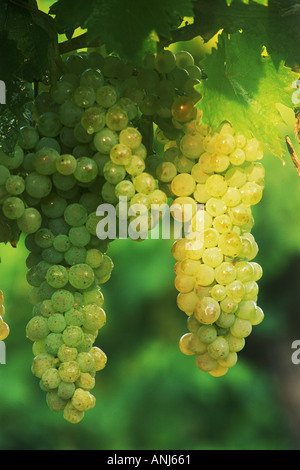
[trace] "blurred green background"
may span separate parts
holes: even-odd
[[[176,291],[174,287],[174,261],[171,255],[169,240],[149,240],[143,243],[121,240],[112,243],[109,252],[115,264],[111,280],[103,286],[108,323],[100,332],[96,344],[106,352],[108,359],[107,368],[97,373],[96,386],[93,392],[97,400],[96,407],[87,413],[81,423],[73,425],[63,420],[62,415],[51,412],[45,402],[45,393],[40,390],[38,380],[31,373],[32,343],[25,338],[25,326],[31,315],[31,306],[26,297],[29,287],[26,281],[26,251],[22,238],[17,249],[7,246],[0,246],[0,288],[4,291],[6,310],[5,319],[10,326],[10,335],[5,341],[7,352],[6,365],[0,365],[0,450],[121,450],[264,449],[300,449],[300,365],[294,365],[291,360],[293,340],[300,339],[300,196],[300,180],[287,152],[284,156],[285,164],[271,155],[265,155],[266,187],[263,200],[254,210],[256,223],[253,231],[260,249],[257,259],[264,269],[264,275],[260,282],[259,304],[265,312],[265,320],[247,339],[245,349],[240,353],[237,365],[225,376],[219,379],[200,372],[196,367],[193,357],[183,356],[178,347],[178,340],[186,330],[186,316],[176,306]],[[282,126],[281,133],[293,137],[293,117],[291,113],[284,113],[288,125]],[[199,42],[191,41],[183,46],[199,53],[199,59],[204,52]],[[300,148],[293,139],[296,149],[300,153]]]

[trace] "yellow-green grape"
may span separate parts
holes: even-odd
[[[205,186],[207,191],[210,195],[211,197],[218,198],[223,196],[226,192],[228,187],[225,179],[222,175],[216,174],[217,175],[213,175],[209,176],[205,183]]]
[[[151,174],[144,172],[139,175],[133,178],[133,183],[136,191],[145,195],[149,195],[155,190],[157,186],[156,182],[154,178]]]
[[[74,408],[80,412],[84,412],[94,407],[96,402],[95,398],[89,391],[81,389],[82,388],[76,388],[76,389],[72,398],[71,402]]]
[[[107,363],[107,357],[105,353],[99,347],[95,346],[93,346],[90,351],[90,353],[94,359],[94,364],[96,372],[97,371],[104,369]]]
[[[210,297],[205,297],[200,299],[195,306],[195,316],[198,321],[203,324],[207,325],[215,323],[219,316],[221,312],[219,303]]]
[[[197,134],[185,134],[182,138],[180,142],[180,149],[183,155],[187,157],[188,158],[195,159],[199,158],[204,149],[203,148],[203,137],[201,134],[195,133]]]
[[[176,175],[172,181],[171,185],[171,189],[174,195],[180,197],[185,197],[189,196],[194,193],[194,192],[196,188],[196,183],[192,176],[190,174],[186,173],[183,173]]]
[[[107,110],[106,117],[106,124],[108,128],[114,131],[121,131],[127,127],[129,121],[127,113],[125,109],[120,106],[116,105],[114,105]]]
[[[189,346],[190,346],[189,341],[192,335],[192,333],[186,333],[180,338],[179,343],[179,348],[181,352],[185,355],[190,356],[195,355],[195,352],[191,350]]]
[[[194,118],[196,114],[193,100],[190,98],[185,96],[181,96],[181,97],[176,98],[173,103],[171,110],[173,116],[175,120],[181,123],[187,122]]]
[[[9,336],[10,330],[9,325],[1,319],[3,318],[1,316],[0,319],[0,340],[4,340]]]
[[[124,145],[128,146],[131,150],[135,150],[141,145],[142,141],[142,136],[138,129],[131,127],[127,127],[120,132],[119,137],[119,142]]]

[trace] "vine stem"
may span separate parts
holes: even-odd
[[[286,141],[287,147],[292,159],[297,171],[299,178],[300,176],[300,160],[294,148],[290,138],[289,136],[286,136]]]
[[[88,44],[87,37],[87,33],[84,33],[80,35],[68,40],[59,43],[59,48],[60,54],[64,54],[75,50],[93,47],[100,47],[101,43],[100,38],[97,38],[89,43]]]

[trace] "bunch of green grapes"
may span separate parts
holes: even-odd
[[[0,339],[1,341],[6,339],[8,336],[10,332],[9,326],[3,319],[5,313],[4,298],[3,292],[0,289]]]
[[[26,261],[28,282],[30,286],[29,298],[33,306],[32,317],[26,326],[26,335],[33,343],[32,373],[40,380],[40,387],[46,392],[48,406],[55,411],[62,411],[69,422],[79,422],[87,410],[94,407],[95,399],[91,393],[95,383],[95,373],[104,367],[107,359],[105,353],[94,345],[99,331],[106,323],[101,285],[109,280],[113,269],[113,262],[107,253],[110,240],[105,240],[105,233],[99,233],[98,225],[104,215],[98,215],[97,210],[103,202],[116,208],[116,225],[125,224],[127,228],[139,217],[141,210],[146,217],[146,224],[128,235],[135,239],[144,239],[157,220],[152,220],[151,209],[152,204],[166,204],[168,199],[165,189],[160,187],[155,172],[154,158],[146,147],[139,125],[143,116],[167,131],[172,120],[171,109],[174,97],[191,90],[190,85],[198,82],[194,75],[200,72],[189,55],[182,67],[182,54],[177,56],[167,50],[146,58],[143,67],[135,67],[113,55],[105,57],[95,51],[89,54],[71,54],[64,62],[65,71],[57,81],[37,95],[31,109],[32,125],[20,128],[20,139],[12,156],[0,151],[0,203],[4,219],[16,230],[26,235],[25,243],[29,253]],[[126,211],[119,203],[125,199]]]
[[[106,366],[107,356],[96,344],[99,332],[106,322],[102,285],[109,280],[114,266],[108,252],[111,239],[106,239],[101,223],[104,216],[98,211],[101,204],[108,204],[115,209],[116,234],[112,239],[119,236],[118,228],[125,224],[128,236],[134,239],[147,239],[147,231],[158,223],[150,207],[172,202],[172,207],[188,202],[205,204],[205,245],[199,250],[185,250],[186,239],[174,243],[173,254],[177,261],[175,286],[179,289],[178,306],[189,315],[189,334],[180,341],[181,348],[189,354],[196,354],[197,366],[212,373],[231,361],[235,354],[214,358],[213,367],[201,365],[208,354],[230,335],[235,338],[234,332],[260,320],[261,310],[256,306],[257,282],[261,274],[259,266],[252,261],[258,248],[250,232],[252,227],[251,205],[256,204],[262,195],[264,169],[254,160],[262,157],[259,144],[253,139],[248,141],[242,136],[235,136],[229,125],[213,133],[199,122],[195,106],[200,97],[194,87],[202,78],[202,71],[188,52],[163,50],[145,57],[143,66],[137,67],[114,55],[104,57],[97,52],[69,55],[64,62],[64,73],[57,81],[37,95],[31,109],[32,124],[21,128],[21,137],[12,156],[0,151],[0,204],[4,219],[16,231],[23,232],[29,254],[26,261],[32,316],[26,327],[26,335],[33,343],[32,372],[39,380],[51,411],[62,411],[65,419],[73,423],[80,422],[85,412],[95,406],[95,398],[92,394],[96,373]],[[132,233],[127,230],[143,211],[147,223]],[[208,324],[202,315],[203,308],[206,313],[217,310],[220,315]],[[200,331],[202,325],[215,329],[218,335],[213,339],[212,329],[208,340]],[[254,304],[256,316],[252,318]]]
[[[237,363],[237,353],[244,348],[245,340],[251,333],[253,326],[260,324],[264,317],[262,310],[257,303],[259,289],[258,282],[262,275],[262,267],[254,261],[259,250],[252,232],[254,221],[251,208],[260,202],[263,195],[265,170],[260,160],[263,158],[263,146],[254,138],[247,139],[244,135],[236,134],[230,123],[225,123],[214,131],[201,124],[201,116],[191,120],[187,118],[182,126],[184,131],[180,141],[167,143],[166,153],[168,157],[157,169],[158,178],[163,182],[168,182],[173,198],[174,211],[173,216],[179,220],[190,220],[190,233],[186,237],[178,239],[173,243],[172,252],[175,259],[175,286],[178,292],[177,305],[188,316],[187,323],[188,332],[182,336],[179,343],[180,349],[185,355],[195,355],[197,368],[219,378]],[[183,157],[190,161],[190,170],[180,172],[175,160]],[[170,156],[177,156],[172,160]],[[187,211],[186,206],[192,209]]]

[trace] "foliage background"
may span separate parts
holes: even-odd
[[[264,276],[260,282],[259,303],[265,313],[265,320],[247,340],[245,349],[239,354],[238,364],[224,377],[217,379],[201,372],[195,367],[194,358],[182,356],[178,348],[178,340],[186,330],[186,316],[176,307],[173,265],[169,240],[149,240],[142,243],[120,240],[112,243],[109,253],[115,264],[111,280],[103,286],[108,321],[97,339],[97,344],[108,354],[108,366],[98,374],[94,391],[97,401],[96,409],[86,413],[83,421],[75,426],[65,422],[61,416],[50,411],[45,402],[45,395],[30,370],[32,358],[31,342],[25,338],[25,326],[31,315],[31,306],[26,299],[27,286],[25,261],[27,254],[22,238],[17,249],[1,244],[0,284],[5,296],[6,312],[5,318],[12,331],[6,342],[8,364],[0,366],[0,449],[51,450],[118,450],[165,449],[169,450],[190,449],[300,449],[300,367],[291,363],[292,342],[300,337],[299,307],[300,301],[300,181],[287,151],[283,158],[286,164],[270,154],[266,154],[264,162],[267,172],[264,198],[254,212],[256,223],[253,231],[260,248],[257,260],[264,268]],[[175,45],[196,53],[199,60],[210,50],[198,40]],[[296,150],[300,150],[293,137],[293,116],[285,110],[286,125],[280,129],[283,136],[288,133],[293,140]],[[51,2],[41,2],[45,8]]]

